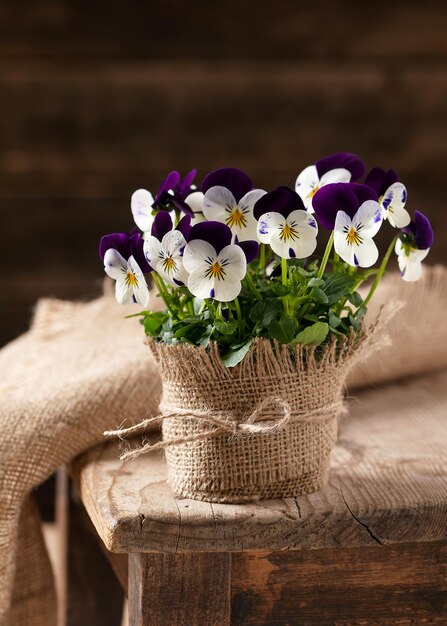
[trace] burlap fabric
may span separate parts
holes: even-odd
[[[0,625],[14,625],[51,626],[56,620],[54,593],[51,572],[36,514],[29,503],[28,493],[58,467],[102,440],[104,430],[125,421],[129,423],[139,421],[158,408],[161,386],[154,361],[144,344],[141,327],[136,320],[125,320],[123,316],[136,309],[119,307],[112,298],[106,296],[87,304],[43,300],[38,305],[31,331],[5,348],[0,353],[0,532]]]
[[[342,406],[342,393],[347,373],[367,340],[367,333],[363,332],[351,335],[349,340],[334,341],[324,349],[300,346],[289,347],[258,338],[242,362],[232,369],[222,365],[215,343],[208,349],[186,345],[168,346],[150,341],[149,346],[157,361],[163,383],[163,399],[161,407],[164,417],[162,426],[170,483],[175,493],[181,496],[216,502],[240,502],[260,499],[295,496],[319,490],[327,480],[331,450],[337,437],[337,417]]]

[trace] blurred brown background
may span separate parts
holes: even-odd
[[[199,176],[220,165],[236,165],[246,170],[260,187],[294,183],[297,172],[320,156],[342,149],[359,153],[369,165],[396,166],[409,189],[409,208],[427,212],[436,230],[436,244],[429,257],[430,263],[447,261],[447,213],[444,205],[447,151],[447,4],[438,0],[358,3],[323,0],[308,2],[259,0],[255,3],[174,0],[170,1],[3,0],[0,10],[0,96],[1,124],[0,191],[1,205],[0,344],[25,331],[34,301],[42,295],[69,298],[91,297],[100,291],[103,272],[96,253],[100,234],[127,229],[132,225],[129,202],[132,191],[142,186],[154,191],[169,169],[199,168]]]

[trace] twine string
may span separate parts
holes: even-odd
[[[210,424],[212,428],[201,432],[154,443],[147,443],[140,447],[123,452],[120,457],[121,460],[130,460],[150,451],[164,449],[170,446],[207,439],[224,433],[236,436],[241,435],[260,434],[273,434],[285,428],[288,424],[299,421],[316,422],[334,413],[339,416],[343,411],[343,401],[308,410],[292,410],[289,402],[279,397],[272,396],[261,401],[249,415],[241,420],[234,420],[234,413],[225,411],[215,412],[210,408],[190,409],[177,408],[169,412],[164,412],[157,416],[149,418],[133,426],[105,432],[105,437],[116,437],[124,441],[130,436],[143,433],[151,426],[167,419],[178,418],[185,418],[194,419]],[[281,411],[281,417],[273,418],[264,412],[268,408],[274,408]]]

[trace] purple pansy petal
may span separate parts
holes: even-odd
[[[372,188],[376,192],[378,196],[382,196],[392,184],[399,181],[399,176],[396,170],[391,168],[386,172],[382,168],[378,167],[373,167],[370,171],[366,177],[364,184]]]
[[[185,215],[179,222],[176,228],[176,230],[180,231],[183,235],[186,240],[188,240],[189,233],[191,228],[191,215]]]
[[[264,195],[255,203],[253,212],[254,216],[257,220],[266,213],[279,213],[286,217],[294,210],[305,210],[305,207],[301,198],[295,191],[288,187],[284,186],[280,186],[274,190]]]
[[[251,262],[255,259],[257,255],[259,250],[259,246],[258,242],[251,240],[245,240],[247,241],[238,242],[237,244],[243,251],[245,255],[247,263]]]
[[[369,200],[378,201],[378,196],[376,192],[372,189],[364,184],[354,183],[347,183],[356,196],[358,200],[360,205]]]
[[[333,230],[338,211],[344,211],[352,218],[361,204],[360,203],[355,192],[354,192],[350,183],[335,183],[324,186],[318,190],[313,199],[312,203],[318,222],[326,229]]]
[[[191,186],[194,180],[197,173],[197,169],[192,169],[184,178],[178,185],[178,189],[180,193],[185,194],[189,193],[190,191]]]
[[[332,154],[316,161],[315,164],[319,178],[320,178],[327,172],[334,169],[341,168],[348,170],[351,174],[351,180],[355,181],[362,177],[365,172],[365,166],[362,160],[357,155],[346,152]]]
[[[160,242],[164,235],[168,232],[173,228],[172,220],[169,214],[165,211],[161,211],[155,216],[151,231],[151,235],[155,236]]]
[[[103,236],[100,241],[99,248],[99,255],[101,260],[104,261],[105,252],[109,249],[116,249],[126,260],[130,257],[131,253],[130,249],[129,236],[127,233],[114,233]]]
[[[433,228],[432,230],[431,224],[427,217],[419,211],[415,211],[414,220],[406,227],[402,229],[402,232],[413,235],[418,249],[425,250],[431,247],[433,243],[434,237]]]
[[[192,227],[189,233],[188,241],[191,241],[195,239],[204,240],[215,248],[217,255],[226,246],[231,243],[232,233],[230,229],[227,225],[220,222],[212,221],[207,221],[196,224]]]
[[[230,190],[234,196],[237,202],[247,193],[253,189],[253,183],[249,176],[241,170],[237,168],[221,168],[212,172],[206,176],[202,184],[202,192],[205,193],[212,187],[217,186],[222,186]]]
[[[173,171],[166,176],[161,185],[153,203],[153,207],[156,208],[160,203],[163,199],[164,194],[165,194],[177,186],[181,178],[179,172]]]
[[[144,241],[140,233],[132,235],[129,239],[130,247],[130,251],[140,268],[143,273],[148,273],[152,271],[152,267],[148,263],[144,254],[143,249]]]

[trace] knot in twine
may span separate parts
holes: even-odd
[[[316,422],[333,413],[337,416],[345,412],[342,400],[332,404],[310,410],[292,411],[290,403],[280,397],[272,396],[261,401],[250,414],[241,420],[234,420],[234,412],[226,411],[213,412],[212,408],[188,409],[179,408],[147,419],[134,426],[104,432],[105,437],[117,437],[124,441],[127,437],[144,432],[148,427],[166,419],[179,418],[195,419],[212,425],[211,429],[193,434],[158,442],[154,444],[147,443],[140,447],[123,452],[119,458],[124,461],[134,459],[147,452],[185,443],[203,440],[222,434],[227,434],[235,436],[244,435],[263,434],[272,435],[283,429],[291,423],[299,421],[306,422]],[[279,409],[282,414],[281,418],[273,419],[265,416],[264,411],[269,407]]]

